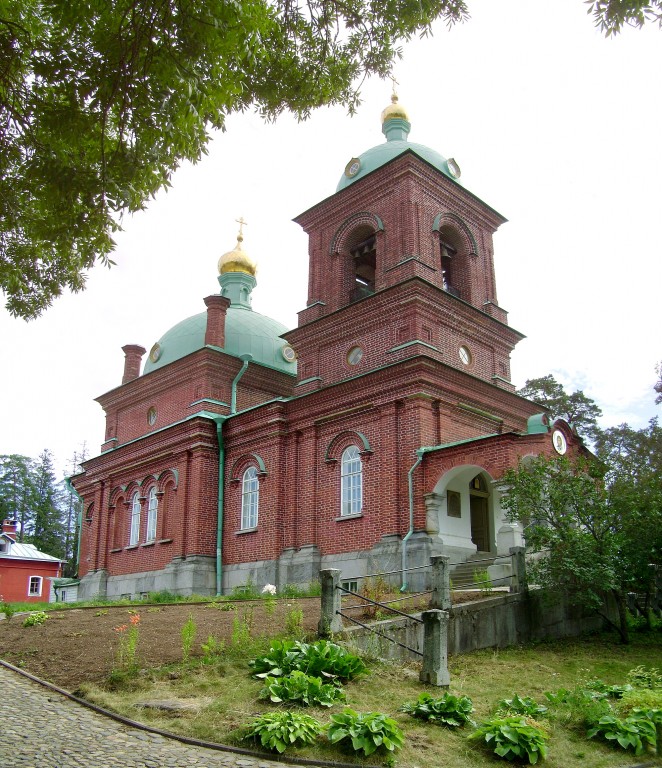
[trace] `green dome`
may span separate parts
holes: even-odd
[[[228,307],[225,322],[225,345],[223,349],[227,354],[237,357],[248,354],[252,356],[253,362],[271,367],[280,371],[295,375],[297,366],[296,361],[290,362],[286,361],[281,351],[286,344],[280,335],[288,330],[283,324],[245,307],[232,305]],[[150,353],[144,367],[143,374],[149,373],[185,356],[205,347],[205,336],[207,320],[207,312],[201,312],[182,321],[166,332],[157,342],[159,354],[157,361],[153,360],[154,355]]]
[[[353,175],[349,175],[352,162],[348,163],[347,169],[340,179],[336,191],[339,192],[400,155],[409,150],[414,153],[451,179],[456,180],[450,171],[447,159],[436,151],[426,146],[416,143],[409,142],[407,138],[411,124],[407,120],[400,118],[391,118],[384,122],[383,131],[387,138],[386,142],[369,149],[358,157],[359,169]]]

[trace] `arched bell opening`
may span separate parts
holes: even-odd
[[[350,291],[350,302],[354,302],[371,295],[375,292],[375,285],[377,262],[376,233],[374,229],[366,224],[356,228],[347,239],[346,244],[352,276]]]

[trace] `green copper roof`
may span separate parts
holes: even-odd
[[[369,149],[358,157],[360,164],[358,172],[349,177],[345,172],[340,179],[336,191],[340,191],[407,151],[411,151],[420,157],[445,175],[454,180],[450,172],[447,159],[436,151],[421,144],[409,142],[407,139],[410,127],[409,121],[399,118],[387,120],[384,124],[383,131],[387,140],[383,143]]]
[[[231,304],[227,311],[225,323],[225,341],[224,352],[235,357],[250,354],[255,363],[262,364],[293,375],[296,374],[296,362],[287,362],[280,351],[286,343],[281,336],[287,329],[284,325],[249,308]],[[205,335],[207,319],[207,312],[202,312],[180,322],[165,333],[159,340],[160,356],[155,363],[149,356],[145,364],[143,374],[149,373],[185,356],[205,347]]]

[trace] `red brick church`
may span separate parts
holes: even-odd
[[[517,395],[510,379],[510,354],[522,335],[507,324],[507,312],[497,304],[492,235],[506,219],[459,183],[460,167],[429,148],[409,141],[409,118],[395,96],[381,117],[386,141],[348,161],[335,193],[295,218],[309,236],[309,297],[293,331],[251,309],[256,264],[243,249],[241,228],[236,248],[219,259],[220,292],[204,298],[206,310],[173,326],[151,349],[141,370],[145,348],[126,345],[123,383],[97,399],[106,413],[106,434],[100,455],[86,462],[73,482],[83,501],[79,596],[139,596],[153,590],[205,594],[227,593],[237,586],[311,582],[321,567],[338,567],[347,581],[367,573],[429,563],[430,555],[445,554],[456,562],[484,552],[497,556],[522,543],[521,529],[506,522],[500,507],[499,477],[525,455],[578,450],[580,440],[564,421],[551,424],[536,404]]]

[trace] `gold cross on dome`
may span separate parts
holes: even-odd
[[[240,228],[239,235],[243,237],[243,227],[244,225],[248,225],[248,222],[244,220],[243,216],[242,215],[239,219],[235,220],[236,222],[240,224]]]
[[[392,83],[392,97],[395,97],[397,100],[396,85],[400,85],[394,75],[389,75],[389,79],[391,79]]]

